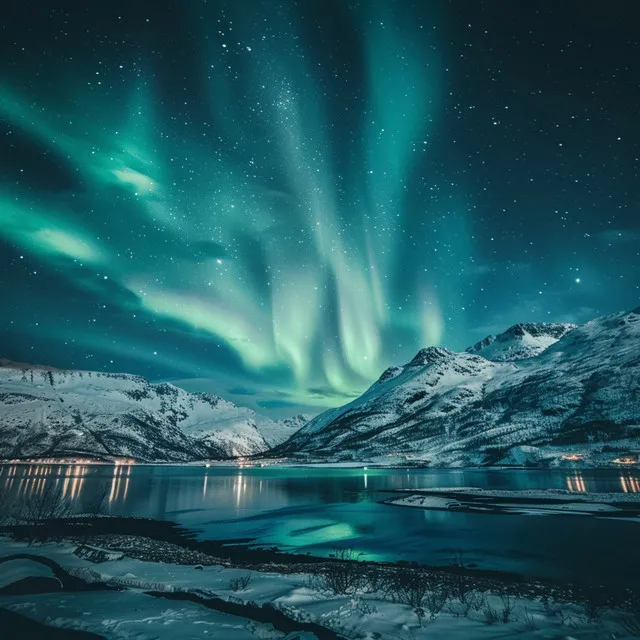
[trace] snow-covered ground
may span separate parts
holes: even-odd
[[[562,490],[490,490],[471,487],[440,487],[421,490],[406,490],[407,495],[388,499],[385,503],[396,506],[438,510],[495,511],[523,515],[572,515],[610,517],[623,517],[627,520],[640,523],[640,493],[579,493]]]
[[[219,640],[270,639],[283,638],[288,634],[238,615],[222,613],[192,602],[178,601],[147,595],[149,590],[171,594],[178,592],[194,592],[206,597],[215,596],[232,603],[270,604],[300,624],[314,622],[334,631],[340,638],[428,640],[495,640],[509,638],[528,640],[571,638],[588,640],[634,637],[622,629],[620,622],[635,620],[628,615],[611,610],[599,611],[590,622],[584,604],[559,604],[530,597],[508,598],[489,593],[482,603],[472,591],[458,598],[451,596],[441,612],[430,615],[429,611],[438,607],[426,597],[422,609],[392,601],[381,591],[358,592],[342,595],[330,592],[325,584],[303,573],[260,572],[222,566],[185,566],[124,558],[95,564],[74,554],[77,545],[69,543],[51,543],[35,547],[0,537],[0,574],[4,576],[3,585],[31,576],[50,575],[51,571],[32,561],[20,559],[1,564],[1,556],[26,553],[41,555],[54,561],[71,574],[91,582],[102,581],[125,588],[121,591],[43,593],[35,595],[0,595],[0,606],[50,625],[94,632],[112,640],[186,640],[208,638]],[[311,634],[305,636],[290,634],[289,638],[314,638]]]

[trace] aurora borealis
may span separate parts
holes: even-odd
[[[634,3],[547,0],[533,3],[387,0],[285,0],[187,1],[178,2],[28,3],[5,10],[0,65],[1,180],[0,191],[1,357],[56,366],[128,372],[175,381],[190,390],[207,390],[263,410],[286,412],[340,405],[362,391],[390,364],[406,362],[422,346],[440,344],[457,350],[520,321],[586,321],[598,315],[637,306],[640,288],[640,147],[640,49]]]

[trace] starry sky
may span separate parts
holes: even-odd
[[[154,380],[171,380],[190,390],[206,390],[273,415],[320,411],[358,396],[387,366],[408,361],[421,346],[440,345],[459,350],[518,321],[586,321],[602,314],[633,308],[640,297],[640,31],[640,7],[635,0],[541,0],[534,2],[462,0],[212,0],[67,2],[30,0],[5,6],[0,26],[0,357],[55,366],[136,373]]]

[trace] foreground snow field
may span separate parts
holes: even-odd
[[[96,564],[74,554],[77,544],[51,543],[33,546],[0,537],[0,607],[53,626],[93,632],[111,640],[193,639],[240,640],[319,637],[307,631],[304,635],[279,630],[270,624],[210,609],[197,602],[166,599],[172,595],[187,592],[206,598],[216,597],[231,603],[261,605],[268,602],[299,624],[314,622],[327,629],[327,638],[493,640],[515,637],[525,640],[542,639],[595,639],[633,637],[621,624],[632,629],[635,619],[615,611],[590,611],[584,603],[558,605],[529,597],[511,598],[489,595],[479,611],[452,597],[442,612],[429,613],[429,603],[420,608],[392,601],[381,592],[355,592],[345,595],[333,593],[320,582],[303,573],[260,572],[218,565],[188,566],[145,561],[125,557]],[[50,576],[52,571],[35,560],[21,559],[2,562],[2,557],[31,553],[52,560],[72,575],[92,583],[103,581],[123,589],[73,593],[68,591],[35,594],[9,595],[1,592],[24,578]]]

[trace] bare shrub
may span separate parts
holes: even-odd
[[[387,587],[387,593],[393,601],[416,608],[422,607],[424,601],[431,586],[431,581],[428,575],[424,573],[416,571],[399,571],[390,577]]]
[[[513,613],[514,608],[517,601],[517,596],[511,596],[507,594],[503,594],[501,597],[502,608],[500,610],[501,622],[505,624],[511,621]]]
[[[356,607],[359,613],[363,615],[369,615],[377,613],[378,609],[373,603],[363,599],[360,599]]]
[[[362,568],[358,565],[357,560],[361,554],[355,553],[351,548],[340,549],[336,548],[330,556],[334,561],[328,563],[323,569],[322,574],[325,588],[335,594],[352,594],[360,590],[364,582]]]
[[[523,621],[526,630],[533,631],[537,630],[538,628],[536,621],[533,615],[525,606],[523,616]]]
[[[323,575],[313,572],[306,576],[304,582],[304,586],[314,591],[322,591],[326,589],[324,581]]]
[[[573,615],[567,614],[561,609],[559,609],[558,614],[560,619],[560,623],[573,629],[578,629],[578,624]]]
[[[233,578],[229,581],[229,589],[235,592],[243,591],[246,590],[250,583],[252,578],[251,574],[246,574],[246,575]]]
[[[502,618],[498,609],[493,608],[489,602],[486,602],[483,611],[485,624],[492,625],[500,622]]]
[[[72,503],[54,483],[47,483],[41,491],[32,493],[22,502],[13,514],[17,521],[26,526],[25,535],[30,544],[36,541],[44,541],[50,537],[46,525],[47,521],[67,517],[72,512]]]
[[[448,608],[448,612],[455,617],[468,617],[472,610],[477,612],[483,610],[486,604],[486,598],[483,593],[476,591],[470,591],[463,594],[459,594],[456,598],[457,602],[451,602]]]
[[[360,587],[361,590],[366,593],[373,593],[384,590],[385,586],[388,581],[388,574],[382,571],[381,568],[375,565],[363,565],[362,570],[362,581]]]
[[[559,615],[561,611],[561,608],[554,601],[549,595],[544,595],[541,600],[545,613],[546,617],[555,617]]]
[[[470,593],[472,593],[473,589],[470,579],[463,575],[459,574],[454,574],[450,582],[450,586],[451,596],[458,599],[461,603],[465,603]]]
[[[454,553],[450,561],[450,566],[454,567],[463,568],[466,566],[464,555],[464,551],[461,549],[457,549]]]
[[[513,611],[518,597],[505,594],[500,595],[501,606],[495,608],[486,600],[483,610],[486,624],[492,624],[501,623],[505,624],[512,621]]]
[[[439,585],[429,591],[424,600],[424,608],[429,612],[431,620],[434,620],[442,611],[450,599],[450,594],[448,588],[442,585]]]
[[[601,619],[602,615],[606,609],[606,597],[603,589],[595,587],[591,587],[583,592],[582,606],[584,615],[588,623],[593,623],[597,622]]]
[[[428,573],[417,571],[401,571],[392,575],[388,581],[386,590],[387,594],[393,601],[410,606],[415,610],[418,617],[421,621],[428,614],[430,619],[435,619],[447,605],[451,596],[447,586],[435,582]]]

